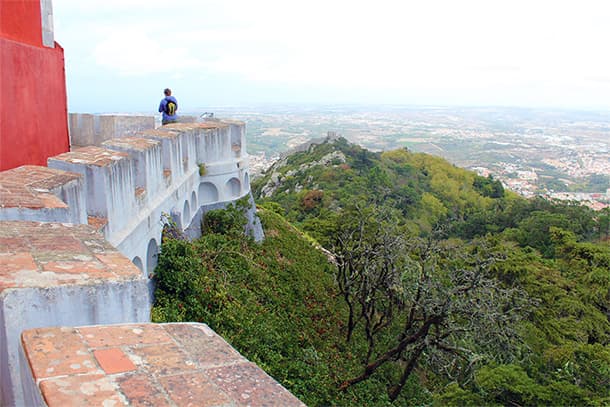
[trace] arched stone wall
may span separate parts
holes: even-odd
[[[148,274],[153,273],[158,261],[158,253],[159,251],[157,242],[153,237],[149,242],[147,249],[147,253],[146,270]]]
[[[241,184],[239,180],[239,179],[234,177],[234,178],[229,179],[225,185],[225,190],[228,198],[232,198],[230,199],[236,198],[240,196],[241,188]]]
[[[137,256],[133,258],[132,261],[141,271],[144,271],[144,267],[141,258],[138,256]]]
[[[189,201],[185,200],[182,212],[182,222],[183,228],[185,228],[189,225],[191,216],[190,209]]]
[[[202,182],[199,186],[198,193],[199,191],[199,203],[201,204],[217,202],[219,199],[219,195],[217,187],[213,183],[207,182]]]
[[[194,190],[191,194],[190,205],[191,209],[195,212],[198,207],[197,204],[197,196]]]

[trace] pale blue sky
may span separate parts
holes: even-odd
[[[610,109],[610,2],[587,0],[560,1],[532,0],[476,0],[376,1],[313,0],[298,2],[274,0],[53,0],[55,38],[65,49],[69,111],[80,112],[155,111],[164,87],[172,87],[183,109],[205,111],[206,107],[269,103],[312,104],[401,104],[480,105]]]

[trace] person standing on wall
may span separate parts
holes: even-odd
[[[171,93],[171,89],[167,88],[163,90],[165,97],[161,100],[158,111],[162,113],[162,125],[173,123],[177,122],[178,117],[176,113],[178,108],[178,104],[176,99]]]

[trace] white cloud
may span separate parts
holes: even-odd
[[[169,4],[163,0],[108,0],[104,1],[54,0],[57,40],[65,46],[68,61],[81,69],[96,69],[82,61],[92,61],[107,72],[130,76],[171,72],[186,79],[208,74],[228,76],[261,84],[338,88],[357,88],[405,94],[414,89],[442,94],[443,89],[479,93],[482,100],[492,92],[505,92],[510,103],[540,99],[539,89],[552,89],[568,103],[577,100],[610,106],[605,85],[600,90],[588,85],[610,73],[610,54],[606,50],[610,32],[610,5],[603,1],[534,1],[434,0],[423,2],[380,0],[375,1],[313,0],[306,2],[231,0],[185,0]]]
[[[176,46],[170,46],[168,39],[158,40],[135,28],[116,28],[95,46],[92,52],[96,63],[101,66],[123,75],[144,75],[160,73],[179,73],[185,70],[201,67],[202,62],[193,56],[187,48]]]

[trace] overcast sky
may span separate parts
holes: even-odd
[[[77,112],[155,111],[164,87],[172,87],[183,110],[203,110],[207,107],[270,103],[281,104],[369,104],[478,105],[610,109],[610,1],[564,0],[462,0],[376,1],[310,0],[306,1],[264,0],[53,0],[55,38],[65,49],[69,110]]]

